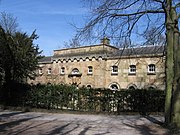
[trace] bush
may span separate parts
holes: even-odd
[[[142,114],[147,114],[151,112],[163,112],[164,110],[164,106],[165,96],[164,91],[158,90],[130,90],[112,91],[108,89],[90,89],[82,88],[78,89],[72,86],[64,85],[35,85],[31,87],[31,89],[26,97],[26,105],[32,107],[50,109],[73,110],[79,111],[102,112],[114,113],[127,112],[139,112]]]

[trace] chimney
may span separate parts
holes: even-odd
[[[110,39],[106,37],[102,38],[104,39],[101,39],[101,44],[104,44],[109,45],[110,43]]]

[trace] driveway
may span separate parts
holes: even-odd
[[[49,113],[45,113],[29,112],[25,113],[20,111],[0,111],[0,134],[5,135],[170,135],[167,130],[160,125],[161,122],[163,122],[163,117],[157,116],[143,117],[139,115],[97,115],[79,114]]]

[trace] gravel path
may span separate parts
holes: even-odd
[[[163,122],[163,117],[157,116],[143,117],[139,115],[103,115],[71,114],[46,113],[28,112],[26,113],[18,111],[0,111],[0,134],[5,135],[171,135],[165,128],[161,127],[159,123]]]

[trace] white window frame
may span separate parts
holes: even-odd
[[[60,72],[61,75],[64,75],[65,73],[65,68],[63,67],[61,67]]]
[[[47,70],[48,75],[52,74],[52,69],[50,68],[48,68],[48,72]]]
[[[43,74],[42,69],[41,67],[39,70],[39,75],[42,75]]]
[[[93,67],[92,66],[88,66],[88,74],[93,74]]]
[[[80,74],[79,70],[76,68],[74,68],[71,73],[73,75]],[[75,73],[75,71],[76,71],[76,72]]]
[[[129,68],[129,73],[132,74],[136,74],[136,65],[130,65]]]
[[[118,84],[114,83],[112,83],[112,85],[111,83],[109,87],[110,89],[111,90],[115,91],[120,89]],[[112,88],[115,87],[117,88]]]
[[[118,74],[118,66],[115,66],[115,65],[111,67],[112,69],[111,73],[114,74]]]
[[[155,73],[156,72],[156,68],[155,64],[149,64],[148,67],[148,73]]]

